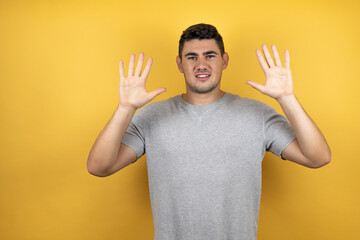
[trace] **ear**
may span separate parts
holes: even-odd
[[[177,66],[180,72],[183,73],[184,73],[182,66],[180,57],[178,56],[177,55],[176,60]]]
[[[222,57],[223,59],[223,65],[222,70],[225,70],[227,68],[229,60],[229,55],[225,52]]]

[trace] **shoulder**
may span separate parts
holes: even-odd
[[[245,97],[241,97],[238,95],[228,93],[229,97],[229,105],[231,105],[237,108],[248,111],[262,112],[272,109],[274,109],[268,105],[267,104],[257,100]]]
[[[176,106],[177,106],[178,97],[179,95],[172,97],[165,100],[160,101],[152,102],[143,107],[139,109],[138,110],[136,115],[138,115],[146,117],[153,116],[159,114],[165,114],[167,113]]]

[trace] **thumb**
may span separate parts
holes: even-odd
[[[264,85],[262,85],[258,83],[251,81],[247,81],[246,83],[251,86],[255,89],[262,93],[264,93],[265,89]]]
[[[166,92],[166,89],[164,88],[159,88],[153,91],[148,93],[148,98],[149,96],[150,101],[154,99],[155,97],[164,92]]]

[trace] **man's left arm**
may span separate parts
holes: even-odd
[[[260,64],[265,74],[266,79],[264,85],[251,81],[247,81],[247,83],[257,90],[277,100],[282,108],[292,127],[297,138],[289,144],[282,152],[282,156],[283,158],[311,168],[318,168],[330,162],[331,156],[330,149],[323,135],[320,130],[305,111],[295,96],[293,90],[293,82],[290,67],[290,60],[288,50],[285,50],[285,57],[284,66],[282,66],[276,47],[272,44],[272,50],[275,62],[273,60],[265,44],[262,47],[265,58],[262,55],[260,50],[255,50]]]

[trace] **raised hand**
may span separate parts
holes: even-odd
[[[120,78],[119,91],[120,106],[128,107],[133,108],[140,108],[160,94],[167,90],[164,88],[160,88],[155,90],[151,92],[147,92],[145,86],[146,80],[149,74],[151,68],[152,62],[152,58],[149,58],[143,72],[141,72],[143,66],[144,58],[144,54],[140,53],[137,65],[135,70],[135,55],[131,54],[128,72],[128,76],[126,78],[124,71],[123,63],[122,59],[119,63]]]
[[[262,55],[260,50],[256,49],[256,54],[261,67],[265,74],[266,79],[264,85],[251,81],[247,81],[247,83],[260,92],[278,100],[283,97],[289,96],[293,95],[293,82],[290,67],[289,51],[285,49],[285,55],[284,68],[281,63],[280,58],[275,45],[271,46],[275,62],[275,64],[265,44],[263,44],[262,49],[264,53],[265,59]]]

